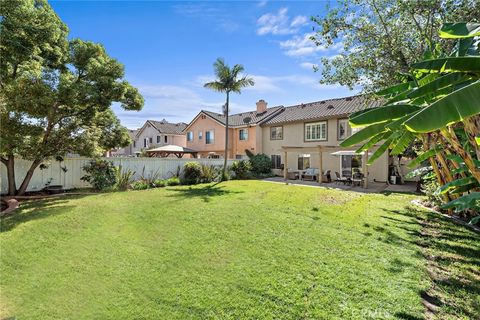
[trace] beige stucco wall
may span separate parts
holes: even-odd
[[[329,119],[327,122],[327,141],[304,142],[304,122],[299,122],[283,125],[283,140],[270,140],[270,126],[262,126],[262,141],[263,153],[270,155],[276,154],[281,156],[281,163],[285,163],[283,146],[294,147],[338,146],[342,142],[337,140],[337,119]],[[388,157],[385,153],[373,164],[368,167],[369,181],[387,181]],[[310,167],[319,168],[319,152],[303,152],[300,150],[297,152],[289,152],[287,161],[289,169],[298,170],[298,158],[299,154],[310,154]],[[331,170],[332,178],[334,178],[335,171],[341,173],[341,157],[331,155],[330,152],[322,152],[323,162],[322,167],[324,171]],[[281,175],[282,170],[273,170],[276,174]],[[355,148],[349,148],[345,150],[355,150]]]
[[[149,142],[147,149],[171,144],[172,145],[176,145],[186,147],[186,135],[160,134],[157,129],[147,123],[143,130],[139,134],[135,140],[135,147],[133,147],[133,142],[131,149],[133,153],[137,152],[141,152],[142,149],[144,149],[144,138],[152,138],[152,143]],[[161,142],[157,143],[157,136],[160,136],[160,141]],[[167,142],[165,143],[164,137],[167,136]]]

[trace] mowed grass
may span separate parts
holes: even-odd
[[[433,282],[427,269],[425,225],[429,215],[409,207],[412,195],[369,195],[342,191],[284,185],[258,181],[231,181],[226,183],[91,195],[83,197],[24,203],[20,211],[2,221],[0,272],[1,299],[0,318],[37,319],[423,319],[425,314],[421,293],[431,292]],[[457,263],[442,267],[455,269],[461,274],[471,272],[474,281],[478,260],[475,256],[476,234],[440,219],[434,223],[448,224],[450,235],[462,234],[465,242],[454,245],[469,247],[470,259],[456,255]],[[467,319],[475,314],[475,287],[471,285],[462,292],[462,301],[452,305],[443,304],[439,318],[452,316]],[[447,284],[439,298],[449,300],[450,295]],[[430,246],[428,253],[438,256],[440,251]],[[441,249],[445,250],[447,243],[443,240]]]

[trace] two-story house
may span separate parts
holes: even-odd
[[[316,168],[323,172],[329,170],[333,179],[337,171],[340,176],[350,176],[356,172],[364,174],[368,171],[368,181],[387,181],[389,161],[388,155],[384,154],[370,166],[366,167],[367,156],[377,149],[373,147],[367,154],[360,155],[355,153],[356,148],[340,148],[340,143],[356,131],[349,126],[348,117],[353,112],[366,108],[378,106],[378,102],[370,102],[361,96],[353,96],[296,105],[282,108],[280,112],[273,117],[262,123],[262,152],[270,156],[272,160],[272,168],[276,174],[284,175],[283,169],[292,170],[304,170],[308,168]]]
[[[148,120],[145,123],[141,128],[137,130],[130,149],[133,155],[138,155],[144,150],[166,145],[174,145],[184,147],[186,146],[186,137],[184,132],[183,132],[187,124],[183,123],[171,123],[163,119],[162,121]]]
[[[245,150],[249,150],[254,153],[258,153],[262,152],[262,129],[259,125],[270,119],[283,110],[282,106],[267,108],[267,103],[263,100],[259,100],[256,104],[256,110],[252,111],[229,115],[229,133],[228,158],[235,159],[241,159],[246,157]],[[225,147],[225,115],[208,111],[202,110],[188,125],[185,129],[187,147],[198,152],[198,155],[203,158],[223,158]]]

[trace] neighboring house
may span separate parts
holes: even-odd
[[[262,152],[262,129],[259,124],[270,119],[283,110],[282,106],[267,108],[267,103],[263,100],[259,100],[255,111],[246,112],[229,115],[229,135],[228,158],[239,159],[247,158],[245,150],[249,150],[254,153],[258,153]],[[187,138],[187,147],[197,151],[200,158],[223,158],[225,147],[225,115],[203,110],[189,123],[184,132]]]
[[[126,147],[122,148],[114,149],[110,150],[106,155],[108,157],[117,157],[130,156],[134,155],[133,148],[133,141],[135,141],[135,138],[138,130],[136,130],[128,129],[129,136],[132,141],[132,143]]]
[[[143,150],[147,150],[156,147],[167,145],[174,145],[184,147],[186,147],[186,137],[183,131],[188,124],[182,123],[170,123],[164,119],[161,121],[147,120],[141,128],[137,130],[131,146],[131,155],[139,155]]]
[[[333,180],[337,171],[341,176],[348,176],[356,172],[365,173],[365,156],[355,154],[356,147],[344,148],[340,147],[340,143],[356,131],[349,126],[348,117],[353,112],[366,108],[378,106],[379,103],[367,101],[362,95],[343,98],[326,100],[286,107],[273,117],[262,123],[262,152],[270,156],[272,160],[272,166],[276,174],[282,175],[284,166],[290,171],[303,170],[310,168],[321,168],[323,172],[329,170]],[[388,181],[389,158],[386,152],[368,168],[368,181]],[[370,156],[376,147],[369,151]]]

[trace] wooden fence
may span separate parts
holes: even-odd
[[[82,168],[85,165],[92,159],[89,158],[67,158],[60,163],[54,160],[44,163],[49,166],[44,169],[37,168],[28,187],[27,191],[37,191],[42,189],[50,182],[51,185],[63,185],[65,189],[82,188],[91,186],[86,182],[82,181],[81,177],[85,174]],[[164,179],[174,176],[179,170],[181,171],[185,163],[195,161],[204,164],[219,166],[223,166],[223,159],[187,159],[165,158],[147,158],[141,157],[137,158],[129,157],[112,157],[103,159],[113,162],[115,166],[121,166],[123,170],[129,169],[135,172],[134,179],[139,179],[142,175],[147,176],[157,174],[160,179]],[[31,163],[32,162],[20,159],[16,159],[15,164],[15,169],[17,188],[20,185]],[[5,194],[8,189],[7,173],[5,165],[0,164],[0,180],[1,186],[0,193]],[[234,161],[229,160],[229,165]]]

